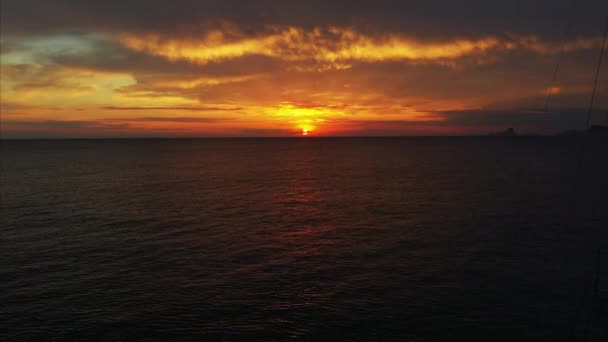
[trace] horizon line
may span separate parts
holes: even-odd
[[[538,137],[564,137],[563,135],[557,134],[524,134],[512,136],[506,136],[487,134],[481,134],[479,135],[364,135],[342,136],[308,136],[304,137],[300,136],[220,136],[198,137],[45,137],[23,138],[14,137],[8,138],[1,137],[0,141],[32,141],[65,140],[211,140],[234,139],[284,139],[305,140],[328,139],[343,139],[356,138],[360,139],[371,138],[474,138],[484,137],[493,138],[515,138]]]

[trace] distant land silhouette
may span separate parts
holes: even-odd
[[[577,130],[567,130],[562,132],[557,135],[559,136],[578,136],[589,135],[595,137],[597,137],[608,138],[608,126],[600,125],[592,125],[589,129],[585,131]]]
[[[514,128],[507,128],[506,130],[498,132],[494,132],[489,134],[491,136],[518,136],[518,135]]]
[[[560,137],[585,136],[591,136],[595,137],[608,138],[608,126],[602,125],[592,125],[589,129],[585,130],[580,130],[572,129],[563,131],[555,134]],[[488,133],[488,136],[499,137],[506,137],[529,136],[539,136],[539,134],[532,133],[524,134],[520,134],[513,128],[508,128],[502,131]]]

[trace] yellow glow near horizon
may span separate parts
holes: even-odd
[[[272,109],[275,115],[284,120],[286,120],[292,125],[303,132],[306,131],[306,135],[317,129],[317,126],[324,123],[328,118],[336,119],[344,115],[343,111],[329,108],[312,107],[310,108],[302,107],[289,103],[285,103],[276,108]]]

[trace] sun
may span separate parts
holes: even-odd
[[[300,120],[297,125],[296,128],[298,130],[294,131],[299,135],[304,137],[312,135],[316,129],[316,125],[312,124],[312,120]]]

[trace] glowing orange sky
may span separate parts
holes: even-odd
[[[141,22],[135,7],[120,7],[126,21],[112,19],[113,6],[95,2],[77,5],[60,2],[53,7],[42,1],[30,12],[16,2],[3,3],[0,84],[3,134],[7,137],[221,136],[305,136],[354,135],[405,135],[478,134],[511,126],[530,131],[568,128],[573,120],[568,118],[588,95],[588,87],[600,33],[590,28],[559,40],[547,33],[563,31],[561,27],[539,30],[535,23],[544,20],[530,15],[530,25],[490,27],[487,23],[471,29],[457,21],[437,34],[424,34],[425,23],[390,25],[393,11],[406,13],[407,7],[387,8],[366,18],[366,12],[355,7],[334,13],[316,12],[314,3],[307,9],[319,16],[304,23],[298,15],[289,20],[275,20],[266,10],[298,13],[296,8],[259,5],[239,11],[215,13],[204,5],[177,5],[167,13],[153,18],[155,9],[151,9],[149,22]],[[555,98],[555,117],[539,111],[549,91]],[[561,52],[564,56],[558,82],[551,84],[551,73]],[[599,107],[608,108],[607,100],[600,96]],[[180,24],[163,26],[158,18]],[[199,10],[209,16],[185,15]],[[502,13],[487,13],[499,19]],[[600,92],[608,88],[600,84]]]

